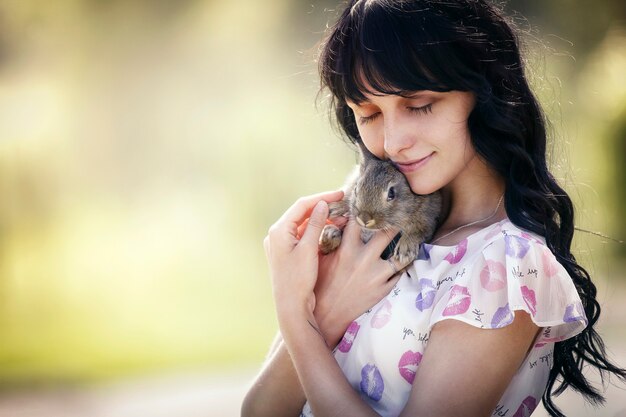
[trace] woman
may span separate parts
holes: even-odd
[[[340,191],[301,198],[271,227],[264,244],[270,267],[280,333],[271,350],[268,361],[243,402],[243,416],[369,416],[528,416],[541,398],[550,415],[561,416],[551,397],[570,385],[596,404],[604,399],[580,372],[587,365],[625,377],[626,372],[607,361],[601,339],[593,328],[600,313],[594,284],[569,251],[574,230],[572,202],[547,169],[544,117],[526,79],[516,37],[499,10],[484,0],[433,1],[351,0],[323,44],[319,62],[323,86],[330,90],[338,123],[352,142],[362,144],[378,158],[391,160],[406,177],[414,194],[427,194],[440,190],[444,200],[443,219],[430,242],[421,245],[419,257],[401,274],[394,273],[407,265],[391,265],[379,256],[391,239],[381,232],[366,244],[360,242],[358,226],[348,220],[340,248],[329,255],[318,255],[318,239],[329,214],[327,204],[343,197]]]

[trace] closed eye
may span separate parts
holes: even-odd
[[[421,107],[407,107],[407,110],[412,113],[418,113],[425,114],[432,113],[432,103],[431,103]]]
[[[363,117],[365,116],[360,116],[359,119],[359,124],[364,125],[371,122],[372,121],[380,115],[380,112],[376,112],[369,116]]]

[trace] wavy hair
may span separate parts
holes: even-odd
[[[517,35],[501,10],[485,0],[351,0],[321,45],[318,63],[323,91],[326,87],[331,93],[331,111],[350,141],[357,144],[360,140],[354,116],[346,101],[360,102],[365,99],[364,93],[405,95],[417,90],[450,91],[472,91],[476,97],[476,104],[467,121],[473,145],[478,154],[506,180],[505,205],[510,220],[516,225],[545,237],[547,245],[569,274],[580,296],[588,321],[584,331],[571,339],[555,343],[553,364],[542,400],[547,411],[553,416],[564,416],[552,399],[570,386],[595,405],[603,404],[605,398],[587,379],[581,371],[587,364],[598,370],[603,380],[608,372],[626,380],[626,371],[613,364],[607,357],[603,341],[595,329],[601,309],[596,297],[597,290],[587,271],[577,263],[571,252],[571,245],[574,232],[574,209],[571,200],[549,171],[546,160],[546,119],[527,81]]]

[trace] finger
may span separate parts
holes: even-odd
[[[343,196],[343,191],[338,191],[326,192],[300,198],[283,214],[279,220],[270,227],[268,234],[271,240],[290,247],[295,246],[306,228],[306,224],[303,224],[309,216],[314,206],[320,201],[333,201],[340,200]]]
[[[300,239],[303,235],[307,227],[309,220],[307,217],[297,228],[297,238]],[[339,222],[339,224],[338,224],[327,219],[326,221],[326,225],[334,225],[340,228],[341,229],[344,224],[345,223]]]
[[[307,217],[297,228],[297,238],[300,239],[304,233],[308,225],[309,220]]]
[[[343,231],[342,240],[345,245],[352,245],[357,244],[362,245],[361,238],[361,226],[352,218],[350,218],[345,226]]]
[[[377,272],[382,278],[389,279],[398,278],[402,275],[401,273],[412,261],[402,264],[393,256],[387,259],[378,259],[376,265]]]
[[[398,273],[389,278],[385,284],[385,288],[387,292],[390,292],[400,279],[401,278],[403,274]]]
[[[308,221],[308,223],[300,241],[302,243],[314,243],[316,247],[317,247],[322,230],[326,224],[329,212],[328,204],[324,200],[320,200],[315,206]]]
[[[385,249],[399,233],[398,229],[393,228],[391,229],[384,229],[377,231],[367,244],[367,250],[374,252],[379,256]]]
[[[269,257],[270,251],[269,252],[270,245],[270,241],[269,236],[266,236],[263,241],[263,245],[266,256]]]
[[[281,223],[295,223],[299,226],[308,216],[309,218],[311,212],[318,202],[322,201],[329,202],[340,201],[343,197],[343,192],[342,190],[320,193],[300,198],[282,215],[278,222]]]

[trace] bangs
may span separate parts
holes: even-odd
[[[363,0],[344,12],[325,44],[319,62],[322,83],[328,87],[337,99],[359,103],[366,100],[366,95],[396,95],[407,96],[419,90],[429,90],[442,92],[454,90],[468,90],[458,69],[465,66],[458,62],[459,52],[453,39],[444,39],[439,34],[450,26],[450,22],[446,21],[431,8],[408,10],[411,6],[403,2],[391,3],[387,1]],[[456,73],[451,71],[456,67]]]

